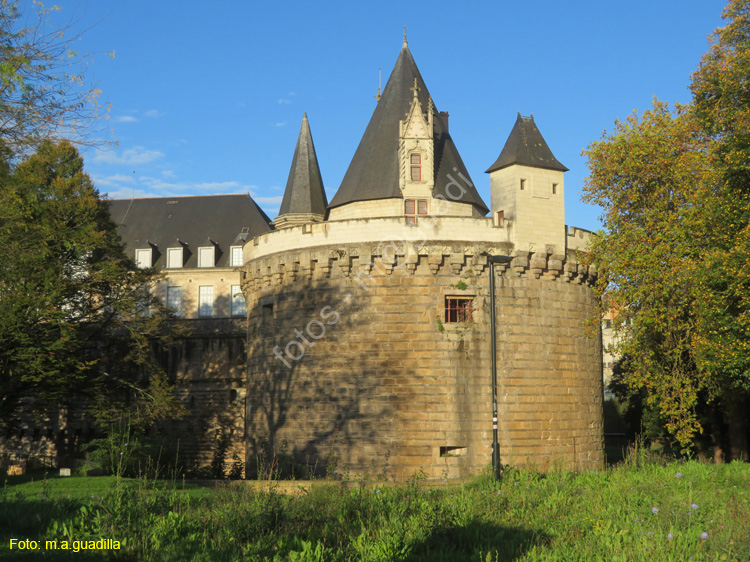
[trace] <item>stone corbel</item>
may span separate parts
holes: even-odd
[[[520,277],[529,266],[529,261],[528,254],[524,252],[517,252],[513,258],[510,265],[512,270],[516,277]]]
[[[415,271],[419,261],[419,256],[418,252],[413,243],[407,241],[405,249],[404,262],[406,266],[407,271],[413,274]]]
[[[463,253],[457,253],[455,252],[450,254],[450,266],[453,274],[457,275],[460,274],[462,268],[464,264],[465,257]]]
[[[394,268],[396,261],[396,256],[392,254],[391,256],[385,256],[381,255],[378,259],[380,262],[380,266],[387,275],[391,274]]]
[[[339,267],[343,276],[348,277],[351,270],[351,256],[344,251],[339,251],[337,254],[337,264]]]
[[[283,280],[285,265],[280,261],[276,261],[271,267],[271,272],[272,284],[277,285],[281,285]]]
[[[316,269],[319,273],[319,276],[323,278],[329,278],[331,271],[331,257],[328,255],[319,255],[316,264]]]
[[[554,277],[560,276],[563,271],[563,265],[565,256],[557,254],[552,254],[554,255],[550,255],[547,261],[547,265],[548,273]]]
[[[428,265],[432,274],[435,275],[437,274],[441,265],[442,265],[443,257],[442,253],[429,253],[428,256]]]
[[[305,280],[309,280],[312,278],[313,272],[312,260],[309,252],[305,252],[300,255],[299,262],[300,271],[302,276]]]

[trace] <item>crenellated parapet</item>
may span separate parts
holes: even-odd
[[[301,250],[290,250],[264,256],[247,263],[243,275],[242,288],[247,293],[267,287],[283,285],[300,280],[326,279],[340,277],[358,277],[376,272],[389,276],[397,269],[403,274],[415,274],[420,265],[426,265],[432,274],[460,275],[469,270],[480,275],[488,264],[487,255],[510,255],[514,259],[508,264],[497,264],[496,271],[514,278],[529,278],[578,284],[590,284],[596,279],[596,270],[594,266],[582,263],[580,251],[570,250],[565,255],[542,252],[528,252],[514,251],[510,244],[486,245],[467,245],[448,242],[432,242],[428,244],[417,244],[405,241],[382,241],[376,244],[356,244],[319,247]]]

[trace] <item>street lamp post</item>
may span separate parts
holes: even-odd
[[[500,480],[500,460],[498,440],[498,419],[497,396],[497,372],[496,349],[496,331],[495,308],[495,277],[494,264],[508,264],[512,259],[512,257],[503,255],[488,255],[490,281],[489,285],[490,297],[490,331],[491,353],[491,374],[493,425],[492,466],[494,478]]]

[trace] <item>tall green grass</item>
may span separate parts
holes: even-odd
[[[707,465],[696,462],[656,462],[637,458],[628,466],[578,474],[560,471],[548,474],[508,469],[499,483],[486,476],[461,484],[428,487],[422,482],[374,488],[346,489],[332,483],[320,482],[291,494],[258,490],[242,484],[213,489],[195,489],[182,484],[112,478],[107,481],[108,491],[89,494],[101,479],[72,478],[54,482],[54,486],[68,487],[71,494],[52,493],[53,485],[36,482],[5,486],[0,494],[0,558],[19,560],[260,561],[512,561],[681,561],[722,560],[741,562],[750,561],[750,464]],[[68,539],[77,540],[111,538],[123,542],[121,550],[64,553],[59,551],[10,552],[9,538]]]

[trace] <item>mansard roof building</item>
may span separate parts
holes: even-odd
[[[259,234],[271,231],[270,220],[249,195],[205,196],[125,199],[109,201],[110,214],[116,224],[121,238],[139,267],[153,267],[165,274],[154,289],[172,308],[177,316],[183,318],[244,316],[245,312],[244,298],[239,288],[239,267],[243,266],[242,249],[245,242]]]

